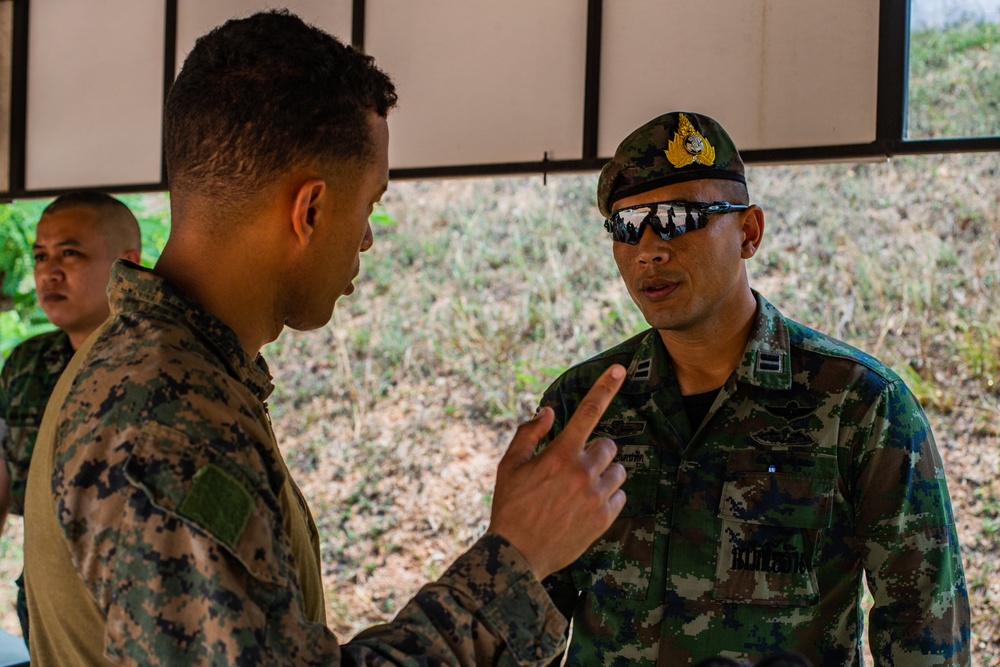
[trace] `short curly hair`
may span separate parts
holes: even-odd
[[[369,118],[372,111],[384,118],[397,101],[393,81],[375,65],[374,60],[285,10],[258,13],[247,18],[231,20],[200,38],[189,54],[167,98],[164,116],[164,149],[170,188],[174,195],[191,193],[209,196],[220,205],[240,203],[291,166],[316,163],[333,166],[372,155]]]

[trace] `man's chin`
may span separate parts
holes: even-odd
[[[62,308],[59,307],[62,302],[53,301],[51,302],[44,302],[40,304],[42,310],[48,320],[53,324],[61,328],[66,322],[67,318]]]
[[[320,316],[315,318],[311,317],[305,318],[301,317],[289,318],[285,320],[284,325],[289,328],[298,331],[309,331],[318,329],[328,324],[332,316],[333,308],[328,312],[325,317]]]
[[[50,323],[51,323],[59,329],[66,330],[74,327],[77,323],[76,319],[63,312],[57,308],[52,308],[48,309],[44,308],[42,309]]]

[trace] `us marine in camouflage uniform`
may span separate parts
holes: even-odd
[[[612,463],[616,448],[607,438],[587,443],[592,429],[625,375],[620,365],[603,375],[573,418],[541,457],[530,456],[553,421],[549,410],[520,428],[500,465],[489,531],[438,580],[422,589],[391,623],[367,630],[342,647],[326,626],[318,534],[307,505],[282,459],[264,404],[273,386],[259,349],[288,326],[305,330],[326,324],[339,297],[352,292],[360,257],[374,243],[368,217],[388,184],[388,113],[396,99],[392,83],[368,58],[283,11],[229,22],[197,41],[169,95],[165,113],[165,151],[171,187],[172,233],[154,271],[123,262],[116,265],[109,291],[113,314],[77,353],[55,389],[43,422],[27,488],[26,572],[33,665],[104,664],[147,665],[546,664],[563,650],[566,624],[541,586],[541,579],[575,560],[611,523],[624,504],[622,465]]]
[[[117,257],[139,262],[141,239],[137,221],[126,205],[109,195],[98,192],[72,192],[59,197],[45,208],[37,225],[33,251],[36,294],[41,308],[58,330],[29,338],[14,349],[0,372],[0,454],[7,465],[0,465],[0,532],[7,513],[22,515],[26,480],[39,426],[50,394],[74,352],[109,314],[106,291],[111,267]],[[28,638],[27,611],[22,579],[18,578],[17,608],[24,638]]]
[[[588,385],[612,363],[627,367],[627,379],[595,431],[615,440],[626,471],[627,505],[616,522],[580,559],[545,582],[555,602],[573,621],[569,664],[684,666],[717,655],[751,662],[773,651],[794,650],[820,665],[857,665],[861,663],[863,575],[874,597],[867,637],[878,665],[969,665],[970,610],[955,525],[940,456],[920,405],[897,375],[873,357],[789,319],[749,286],[745,263],[761,245],[764,213],[748,200],[742,161],[728,134],[713,120],[699,114],[674,112],[656,118],[626,137],[600,175],[597,201],[613,239],[613,255],[630,294],[652,328],[568,370],[545,394],[541,404],[556,410],[556,434]]]

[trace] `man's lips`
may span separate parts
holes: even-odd
[[[352,294],[355,290],[354,280],[356,280],[360,272],[360,265],[355,270],[350,282],[341,295],[348,295]]]
[[[645,298],[651,301],[657,301],[665,299],[672,295],[676,291],[680,284],[679,282],[670,280],[666,278],[655,277],[645,279],[640,282],[639,287],[641,292]]]
[[[59,293],[44,293],[41,295],[41,301],[44,303],[54,303],[66,300],[68,298],[64,295]]]

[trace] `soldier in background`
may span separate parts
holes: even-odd
[[[612,463],[615,447],[608,439],[586,440],[625,375],[620,365],[608,370],[543,457],[531,456],[553,419],[547,410],[519,429],[498,471],[489,531],[436,582],[424,587],[391,623],[371,628],[341,647],[326,625],[318,530],[279,452],[264,402],[273,388],[260,348],[287,327],[310,330],[328,323],[337,299],[352,292],[362,253],[374,244],[368,217],[388,185],[388,113],[397,101],[393,85],[372,60],[286,12],[270,12],[228,22],[197,41],[169,93],[164,116],[165,154],[171,191],[172,232],[152,272],[123,261],[115,265],[109,290],[112,315],[74,358],[54,392],[39,435],[27,491],[25,557],[33,665],[107,663],[135,665],[546,664],[562,651],[566,624],[541,586],[542,578],[574,561],[609,526],[624,504],[622,466]]]
[[[47,401],[57,381],[76,349],[108,316],[109,310],[106,292],[112,264],[119,258],[140,262],[141,236],[136,218],[124,203],[102,192],[80,191],[61,195],[45,208],[36,227],[36,238],[33,245],[34,279],[38,302],[48,318],[59,329],[27,339],[14,349],[0,372],[0,451],[6,465],[0,465],[0,532],[8,514],[23,515],[26,480],[38,430]],[[24,595],[23,579],[19,577],[17,608],[24,638],[28,640],[27,612]]]
[[[619,270],[629,293],[652,328],[570,369],[550,387],[540,402],[556,411],[555,435],[578,404],[584,389],[613,363],[627,367],[627,380],[594,431],[615,440],[626,473],[627,504],[616,523],[580,559],[545,582],[555,603],[573,622],[569,664],[688,665],[717,655],[750,663],[778,650],[796,651],[818,665],[858,665],[861,660],[863,575],[875,599],[867,635],[877,665],[967,665],[970,661],[970,609],[952,510],[941,460],[921,406],[897,375],[871,356],[788,319],[749,285],[746,264],[763,242],[764,212],[749,201],[742,160],[726,131],[708,116],[677,112],[658,117],[626,137],[600,175],[597,196]]]

